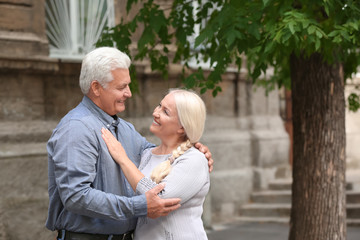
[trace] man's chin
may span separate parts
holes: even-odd
[[[125,106],[124,104],[123,106],[119,107],[116,109],[118,114],[119,113],[120,113],[124,111],[126,107]]]

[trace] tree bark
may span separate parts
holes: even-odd
[[[345,147],[346,142],[345,127],[345,109],[343,69],[340,63],[330,64],[325,62],[320,54],[315,53],[308,57],[292,55],[290,61],[292,87],[293,127],[294,135],[292,203],[289,240],[346,240],[345,170],[346,166]]]

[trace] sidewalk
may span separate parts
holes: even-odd
[[[226,225],[215,227],[214,226],[214,230],[208,230],[207,235],[209,240],[287,240],[289,232],[289,225],[280,223],[253,223],[235,222]],[[360,240],[360,226],[347,226],[347,240]]]

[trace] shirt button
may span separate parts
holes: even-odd
[[[110,124],[107,124],[107,128],[111,127],[110,126]]]

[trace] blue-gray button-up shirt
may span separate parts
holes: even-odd
[[[118,164],[111,157],[101,136],[101,128],[105,127],[115,134],[114,126],[117,126],[117,138],[124,147],[129,158],[138,166],[140,162],[142,150],[153,146],[135,130],[133,125],[119,118],[115,119],[96,106],[88,97],[84,96],[82,102],[65,116],[54,130],[52,135],[47,144],[48,156],[49,203],[48,218],[45,226],[52,231],[63,229],[74,232],[108,234],[121,234],[135,229],[137,217],[147,215],[147,205],[145,195],[135,195]]]

